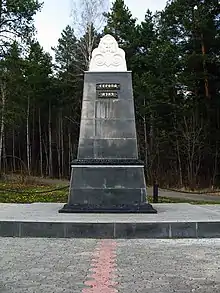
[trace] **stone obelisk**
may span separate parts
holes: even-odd
[[[138,160],[138,150],[136,132],[134,106],[132,83],[132,73],[127,68],[125,56],[125,52],[119,48],[115,39],[111,35],[107,35],[102,38],[98,47],[93,52],[91,61],[89,71],[85,72],[80,134],[77,159],[72,162],[71,167],[71,175],[70,188],[68,202],[59,212],[67,213],[86,212],[127,213],[156,213],[156,211],[147,201],[147,195],[143,163]]]

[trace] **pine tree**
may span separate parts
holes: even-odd
[[[37,0],[15,0],[17,1],[11,0],[1,0],[0,3],[0,57],[4,56],[7,51],[8,46],[16,39],[20,38],[23,42],[33,35],[34,31],[33,21],[33,17],[37,11],[41,8],[42,4]]]

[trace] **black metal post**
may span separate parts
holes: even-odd
[[[154,181],[153,188],[153,203],[158,203],[158,189],[159,185],[155,182]]]

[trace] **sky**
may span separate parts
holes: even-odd
[[[36,14],[35,20],[35,24],[37,31],[37,38],[40,43],[44,48],[44,50],[52,54],[51,47],[56,47],[59,38],[63,29],[69,24],[71,25],[71,0],[44,0],[44,5],[41,11]],[[140,21],[144,20],[145,12],[149,9],[153,12],[164,9],[167,0],[125,0],[126,4],[132,13],[133,17],[135,17]]]

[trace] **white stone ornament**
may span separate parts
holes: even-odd
[[[110,71],[116,72],[127,71],[126,59],[125,58],[125,53],[123,49],[119,48],[118,44],[114,37],[108,34],[103,37],[100,41],[98,48],[94,49],[92,53],[92,58],[90,64],[89,71],[97,71],[101,72]]]

